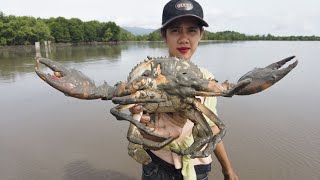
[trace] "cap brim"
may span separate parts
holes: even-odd
[[[208,27],[209,26],[207,22],[205,21],[200,17],[193,14],[182,14],[184,15],[180,15],[173,18],[169,20],[164,24],[162,25],[161,29],[165,27],[173,21],[182,17],[186,17],[188,16],[197,18],[201,23],[201,25],[206,26],[204,27]]]

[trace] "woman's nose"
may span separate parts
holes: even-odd
[[[188,42],[188,37],[186,33],[185,32],[181,32],[180,35],[179,39],[179,43],[188,43],[189,41]]]

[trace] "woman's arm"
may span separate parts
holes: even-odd
[[[238,180],[238,176],[237,175],[234,171],[230,162],[227,155],[223,142],[221,140],[221,142],[217,144],[216,148],[214,151],[214,153],[218,160],[222,168],[222,172],[224,175],[225,180]],[[212,128],[211,128],[214,134],[215,134],[220,131],[219,130],[217,126],[212,126]]]

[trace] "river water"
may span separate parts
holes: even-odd
[[[216,79],[223,81],[227,79],[234,82],[245,73],[255,67],[263,67],[273,62],[295,54],[299,60],[298,66],[286,77],[269,89],[261,93],[250,96],[239,96],[231,98],[218,98],[218,114],[227,126],[227,134],[223,140],[234,168],[241,180],[275,180],[282,179],[299,180],[303,179],[314,180],[320,180],[320,120],[319,116],[320,98],[319,68],[320,42],[304,42],[294,41],[290,42],[260,41],[228,42],[217,42],[209,41],[201,43],[193,59],[196,64],[207,69],[215,75]],[[109,113],[109,109],[113,106],[112,102],[99,100],[89,101],[70,98],[55,90],[38,78],[34,71],[34,49],[15,48],[0,51],[0,180],[7,180],[25,179],[30,180],[54,180],[58,179],[71,180],[134,179],[140,179],[141,171],[141,166],[127,155],[127,146],[126,133],[128,126],[128,122],[118,121]],[[52,47],[49,57],[64,64],[66,67],[78,69],[88,76],[95,80],[96,84],[102,84],[104,80],[111,84],[125,80],[128,73],[134,65],[149,56],[165,56],[167,52],[164,44],[160,42],[132,42],[117,45],[62,47]],[[219,163],[214,158],[213,169],[210,175],[210,179],[222,179]]]

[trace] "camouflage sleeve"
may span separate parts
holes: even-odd
[[[204,97],[204,105],[210,109],[211,111],[217,115],[216,105],[217,103],[217,98],[215,97]],[[203,78],[207,79],[212,78],[210,79],[214,79],[214,76],[207,70],[203,68],[200,68],[200,69],[203,74]],[[214,122],[211,121],[208,117],[204,115],[210,127],[211,126],[215,126]]]

